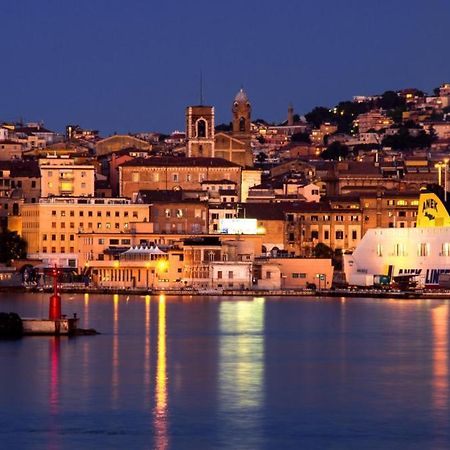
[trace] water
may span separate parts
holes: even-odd
[[[67,313],[77,312],[82,318],[81,327],[95,327],[102,335],[71,338],[36,337],[0,342],[0,448],[11,449],[275,449],[450,449],[449,388],[449,303],[443,301],[363,299],[216,298],[64,295],[63,310]],[[48,295],[0,294],[0,311],[15,311],[23,316],[46,315]]]

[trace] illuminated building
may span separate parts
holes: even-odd
[[[75,160],[65,157],[58,158],[48,157],[39,161],[41,176],[41,197],[62,196],[85,197],[90,196],[94,196],[95,188],[95,174],[93,165],[83,165],[75,164]]]
[[[62,267],[78,267],[80,256],[80,241],[85,239],[92,248],[94,239],[105,242],[107,234],[127,231],[133,222],[148,222],[149,218],[148,205],[134,204],[128,199],[118,198],[62,197],[40,198],[39,203],[27,203],[22,206],[22,237],[28,242],[28,257],[33,258],[39,258],[52,266],[55,262]],[[85,263],[83,259],[81,265]]]

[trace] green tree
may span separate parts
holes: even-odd
[[[335,141],[328,146],[327,149],[322,152],[320,156],[324,159],[330,160],[334,160],[345,159],[349,154],[349,150],[348,146],[337,141]]]
[[[15,232],[8,230],[3,230],[0,234],[0,262],[8,264],[14,259],[21,259],[26,258],[27,254],[27,242],[23,239]]]
[[[313,253],[314,257],[319,258],[332,258],[334,254],[333,250],[327,245],[323,243],[318,243],[313,249]]]
[[[334,113],[330,112],[328,108],[324,107],[315,107],[313,110],[305,115],[306,120],[317,128],[323,123],[332,121],[334,118]]]
[[[291,142],[296,142],[296,143],[300,142],[305,143],[309,143],[311,142],[310,137],[308,133],[299,132],[297,133],[292,134],[291,138]]]

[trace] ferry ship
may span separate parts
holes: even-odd
[[[434,186],[430,185],[420,191],[416,228],[378,228],[368,230],[353,253],[344,255],[344,270],[348,284],[358,286],[373,286],[381,278],[392,280],[396,277],[403,276],[414,276],[418,283],[418,287],[427,288],[443,287],[444,282],[448,283],[450,276],[450,202],[446,202],[444,191],[440,186]]]

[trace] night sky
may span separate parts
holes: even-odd
[[[223,2],[212,0],[71,0],[0,0],[0,87],[0,121],[11,120],[44,121],[48,128],[61,131],[68,122],[99,130],[104,135],[114,132],[167,131],[184,128],[184,107],[199,102],[199,72],[203,73],[205,103],[216,106],[216,123],[230,122],[232,98],[242,85],[247,92],[253,105],[253,117],[274,121],[284,121],[289,101],[293,103],[296,112],[304,114],[317,105],[331,106],[354,95],[374,94],[389,89],[416,87],[429,92],[443,82],[450,81],[449,35],[450,5],[449,0],[289,0],[277,1],[230,0]]]

